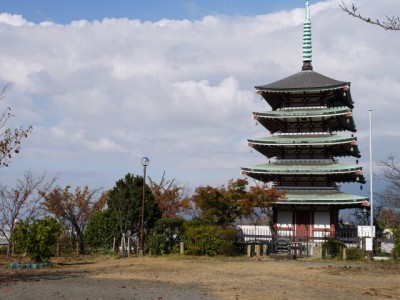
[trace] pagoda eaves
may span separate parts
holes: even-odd
[[[289,150],[294,153],[298,153],[298,157],[303,156],[303,153],[312,153],[316,155],[322,153],[320,156],[327,158],[331,157],[346,156],[361,157],[357,144],[357,138],[353,137],[345,137],[329,134],[301,134],[297,135],[278,135],[269,137],[254,139],[248,139],[248,145],[269,158],[275,157],[282,158]]]
[[[327,190],[292,190],[292,191],[277,201],[277,204],[304,205],[340,205],[348,208],[352,207],[367,206],[369,205],[368,198],[349,194],[337,191]]]
[[[318,132],[347,131],[356,132],[356,128],[353,118],[351,109],[346,108],[336,109],[330,108],[332,109],[326,108],[314,108],[292,109],[284,109],[266,112],[253,112],[253,118],[260,122],[262,125],[272,133],[281,132]]]

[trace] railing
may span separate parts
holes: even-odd
[[[265,234],[260,234],[262,230],[258,230],[255,228],[253,232],[249,231],[242,232],[242,241],[247,244],[254,244],[267,245],[268,253],[277,253],[278,248],[283,249],[279,246],[283,243],[287,243],[289,248],[288,253],[291,253],[295,255],[310,256],[313,254],[313,247],[321,246],[328,238],[332,238],[345,244],[349,248],[361,247],[362,237],[358,236],[357,228],[343,228],[337,229],[334,235],[331,234],[330,227],[326,226],[327,227],[316,229],[308,233],[296,233],[294,229],[288,228],[278,230],[274,232],[268,231],[266,234],[264,229],[263,232]]]

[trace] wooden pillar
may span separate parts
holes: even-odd
[[[394,263],[395,261],[396,263],[397,259],[396,253],[394,249],[392,249],[391,254],[391,258]]]
[[[297,228],[297,211],[295,206],[293,206],[292,209],[292,232],[293,238],[292,236],[292,241],[296,241],[297,233],[296,226]]]
[[[121,249],[122,257],[125,257],[126,255],[126,250],[125,237],[125,233],[123,233],[121,240]]]
[[[367,261],[371,262],[372,260],[373,262],[373,251],[367,251]]]
[[[59,257],[60,255],[60,242],[58,239],[56,246],[56,256]]]
[[[252,253],[251,249],[252,251],[251,247],[252,248],[250,244],[248,244],[247,247],[247,256],[250,257],[251,257]]]
[[[277,215],[278,211],[276,206],[273,206],[272,211],[273,212],[272,219],[272,233],[271,231],[272,236],[272,240],[275,240],[277,236],[277,229],[278,231],[277,224]]]
[[[310,209],[310,218],[309,237],[312,243],[313,241],[314,243],[314,233],[315,217],[315,208],[313,205]]]
[[[276,206],[274,206],[273,209],[273,219],[272,217],[273,221],[272,219],[273,223],[273,225],[276,229],[277,219],[278,210]]]
[[[333,239],[335,237],[336,229],[338,225],[338,211],[336,207],[334,206],[330,206],[330,234]]]
[[[130,241],[130,239],[131,241],[130,236],[128,236],[128,243],[127,252],[127,256],[130,257],[130,252],[131,248]]]
[[[322,259],[322,246],[320,245],[316,246],[313,246],[313,258],[320,259]]]

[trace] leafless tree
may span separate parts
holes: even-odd
[[[19,153],[20,149],[21,140],[27,137],[31,133],[32,127],[31,125],[26,129],[21,128],[23,127],[13,129],[8,127],[6,125],[10,118],[14,117],[10,107],[7,107],[0,115],[0,167],[7,167],[11,160],[12,156]],[[4,94],[6,90],[5,86],[0,93],[0,101],[4,99]]]
[[[347,5],[343,2],[339,5],[341,9],[347,13],[352,16],[360,19],[368,23],[379,26],[386,30],[400,30],[400,17],[391,16],[393,17],[386,16],[386,20],[381,22],[378,18],[374,20],[369,17],[366,17],[362,15],[358,12],[358,8],[352,3],[352,4],[351,8],[347,7]]]
[[[400,163],[396,161],[394,156],[390,155],[387,159],[380,162],[377,164],[382,168],[383,172],[378,178],[386,184],[385,190],[382,192],[377,192],[376,195],[380,203],[383,207],[396,210],[400,210]]]
[[[46,180],[45,175],[37,176],[33,175],[30,171],[26,171],[22,179],[18,179],[14,187],[10,187],[6,185],[0,184],[0,234],[5,237],[9,245],[8,250],[8,254],[11,254],[11,243],[10,238],[18,220],[28,220],[38,216],[40,212],[40,204],[43,199],[43,195],[47,193],[56,181],[57,177],[54,177],[49,180]]]
[[[381,208],[377,219],[381,226],[391,229],[396,238],[400,238],[400,163],[396,161],[394,156],[390,155],[386,160],[382,161],[378,164],[382,169],[383,171],[379,178],[381,180],[386,184],[384,191],[375,193],[378,201]]]

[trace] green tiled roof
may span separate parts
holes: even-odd
[[[269,137],[260,138],[254,139],[248,139],[249,144],[250,143],[264,145],[283,145],[281,146],[290,145],[314,145],[345,144],[350,143],[357,140],[353,137],[346,137],[335,135],[327,134],[329,135],[315,135],[280,135]]]
[[[349,194],[334,190],[289,190],[284,198],[278,200],[277,204],[293,204],[295,205],[300,204],[304,204],[311,205],[309,204],[328,205],[334,204],[351,205],[360,205],[369,206],[369,198],[365,197]]]
[[[288,160],[286,161],[282,160],[282,161],[264,164],[257,165],[249,167],[242,167],[242,170],[250,172],[276,174],[289,174],[298,175],[302,174],[309,175],[313,174],[316,175],[328,174],[349,173],[353,173],[357,171],[361,172],[362,168],[358,166],[349,165],[333,162],[328,162],[325,160],[306,161],[298,160]]]
[[[264,182],[289,180],[295,182],[302,178],[308,180],[308,178],[326,178],[327,182],[331,181],[336,182],[354,182],[365,183],[365,179],[362,173],[362,168],[357,166],[341,164],[328,160],[281,160],[276,162],[241,168],[243,174],[253,178]],[[310,180],[310,186],[313,184]]]
[[[293,117],[291,118],[302,117],[319,117],[317,116],[325,117],[329,117],[337,115],[345,115],[351,113],[351,109],[347,108],[342,108],[338,109],[332,108],[309,108],[305,109],[282,109],[273,111],[261,112],[254,112],[253,114],[260,117],[279,118],[288,118]]]
[[[272,133],[281,132],[285,132],[288,130],[299,130],[298,126],[302,126],[302,131],[312,131],[316,130],[321,131],[327,131],[325,130],[333,131],[348,130],[354,132],[356,131],[355,125],[351,110],[346,108],[339,109],[321,108],[309,108],[307,109],[286,109],[263,112],[253,112],[253,117]],[[314,128],[313,126],[320,126]]]
[[[314,151],[322,151],[334,157],[345,156],[361,157],[359,149],[357,145],[357,138],[353,137],[345,137],[332,134],[319,134],[307,134],[285,135],[277,135],[269,137],[250,139],[248,139],[248,145],[268,158],[277,157],[283,159],[286,153],[288,155],[290,150],[295,151],[294,153],[305,155],[309,154],[311,156]]]

